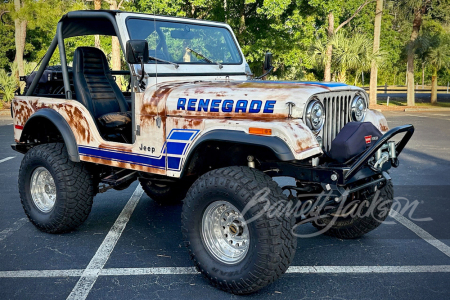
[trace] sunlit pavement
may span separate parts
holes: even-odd
[[[77,231],[62,235],[53,235],[40,232],[27,220],[20,203],[17,185],[17,177],[22,155],[11,150],[10,145],[13,141],[12,122],[8,117],[0,117],[0,290],[0,299],[65,299],[70,296],[92,299],[187,299],[191,298],[216,299],[240,298],[212,288],[194,269],[182,242],[180,218],[181,206],[163,207],[157,205],[145,195],[141,195],[136,183],[124,191],[110,191],[96,196],[91,214],[88,219]],[[307,299],[327,298],[336,299],[448,299],[450,295],[450,211],[449,207],[450,175],[450,112],[386,112],[390,128],[411,122],[416,128],[415,135],[402,155],[400,167],[391,172],[398,202],[415,204],[416,208],[396,207],[404,214],[390,219],[376,230],[357,240],[343,240],[322,236],[298,240],[297,252],[291,268],[277,282],[246,298]],[[112,226],[123,212],[132,215],[122,228],[112,230]],[[306,224],[297,230],[304,234],[316,232],[312,225]],[[116,236],[115,243],[109,248],[111,239],[104,240],[108,234]],[[79,280],[88,278],[90,285],[80,287]],[[289,179],[278,179],[279,184],[291,183]]]

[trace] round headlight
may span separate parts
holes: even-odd
[[[325,115],[324,107],[323,107],[322,103],[318,100],[312,100],[308,105],[306,111],[306,123],[307,125],[312,131],[317,132],[321,129],[324,123]]]
[[[356,121],[359,122],[363,121],[366,113],[367,108],[367,104],[365,99],[361,96],[360,95],[356,95],[354,99],[352,100],[351,105],[351,117],[352,121]]]

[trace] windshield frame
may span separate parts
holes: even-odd
[[[231,30],[226,26],[222,26],[218,25],[219,21],[217,25],[212,23],[211,21],[203,21],[208,23],[189,22],[189,19],[179,18],[182,20],[171,20],[152,17],[127,16],[125,19],[125,24],[128,36],[132,41],[130,29],[127,22],[131,19],[136,19],[141,20],[170,23],[186,24],[199,26],[212,27],[224,29],[229,32],[229,37],[236,49],[237,55],[238,53],[239,62],[233,63],[219,63],[224,66],[229,65],[229,66],[236,65],[242,65],[244,62],[243,55],[235,36]],[[211,65],[200,62],[174,62],[180,66],[183,65]],[[150,60],[147,64],[153,65],[156,64],[170,64],[168,63],[161,62],[155,63],[154,60]]]

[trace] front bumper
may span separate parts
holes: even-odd
[[[346,164],[328,163],[312,167],[312,163],[296,162],[289,162],[267,163],[264,167],[266,173],[271,176],[287,176],[296,178],[298,181],[306,183],[320,184],[324,190],[335,196],[339,197],[346,193],[355,191],[390,179],[389,175],[386,172],[392,167],[398,167],[398,157],[414,133],[414,129],[413,125],[403,125],[392,129],[386,132],[374,145]],[[379,149],[386,148],[387,142],[397,135],[405,133],[401,140],[395,144],[395,153],[394,158],[390,157],[379,168],[374,168],[373,162]]]

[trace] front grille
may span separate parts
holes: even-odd
[[[331,143],[340,131],[350,120],[350,116],[349,112],[352,98],[353,95],[348,95],[326,96],[321,99],[325,109],[325,121],[322,132],[323,147],[325,151],[329,151],[331,147]]]

